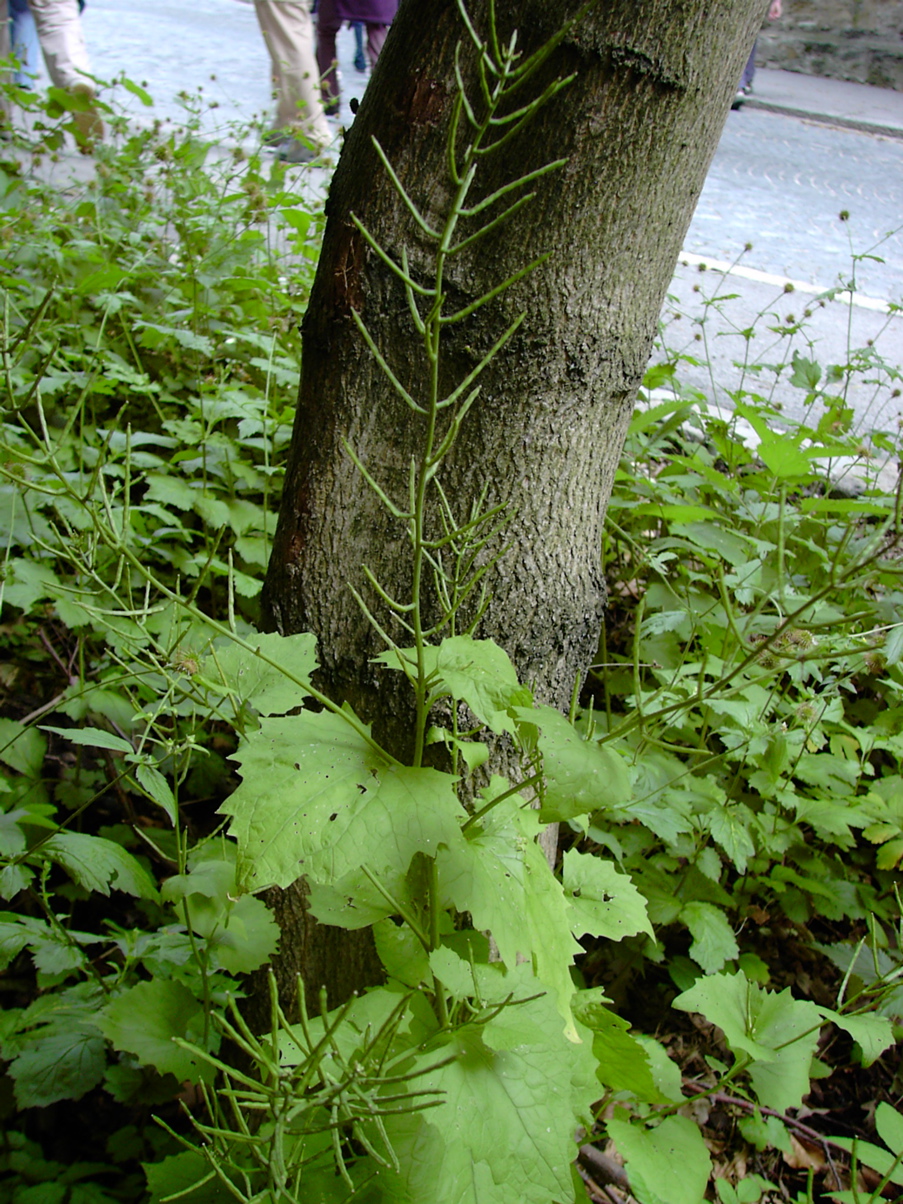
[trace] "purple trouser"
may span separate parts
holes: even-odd
[[[328,110],[338,105],[339,93],[336,71],[336,37],[343,23],[337,9],[336,0],[319,0],[317,20],[317,63],[321,78],[323,101]],[[389,28],[387,24],[366,22],[368,56],[371,68],[375,65],[383,46]]]

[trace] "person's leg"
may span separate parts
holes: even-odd
[[[10,32],[10,24],[8,6],[8,0],[0,0],[0,60],[8,58],[11,53]],[[7,125],[10,114],[10,106],[5,96],[0,93],[0,126]],[[5,71],[0,76],[0,82],[8,82],[9,77]]]
[[[78,0],[29,0],[46,68],[53,84],[61,89],[93,98],[95,89],[90,79],[91,67],[85,43],[79,10]],[[92,104],[89,108],[73,112],[72,119],[79,132],[78,139],[79,149],[88,154],[94,140],[103,138],[103,123]]]
[[[26,8],[12,11],[11,41],[14,53],[20,64],[20,68],[15,74],[15,81],[20,87],[33,88],[34,77],[40,70],[40,45],[33,16],[30,9]]]
[[[277,127],[301,132],[319,147],[325,147],[331,140],[331,134],[319,99],[318,74],[313,52],[313,32],[307,0],[255,0],[255,8],[262,33],[272,61],[274,79],[277,85]]]
[[[363,73],[366,71],[367,63],[364,52],[363,34],[364,30],[364,23],[360,21],[354,21],[351,26],[354,34],[355,42],[355,51],[354,64],[357,71]]]
[[[80,19],[77,0],[29,0],[46,66],[53,84],[68,91],[85,90],[93,92],[92,82],[84,77],[92,72]]]
[[[745,92],[751,89],[755,73],[755,63],[757,48],[757,43],[755,43],[743,72],[740,82],[737,90]]]
[[[335,0],[319,0],[317,20],[317,62],[321,83],[323,102],[327,113],[338,113],[340,98],[336,66],[337,62],[336,39],[342,23],[337,13]]]
[[[375,65],[381,51],[387,35],[389,26],[386,24],[367,23],[368,47],[368,56],[371,68],[372,69]]]

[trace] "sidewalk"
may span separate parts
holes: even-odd
[[[752,95],[745,101],[745,107],[761,109],[860,131],[903,139],[903,93],[873,86],[806,75],[801,73],[762,68],[756,72]]]

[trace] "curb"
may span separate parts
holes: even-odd
[[[897,127],[836,115],[811,112],[750,96],[745,99],[741,108],[746,107],[779,114],[824,125],[853,130],[853,131],[903,140],[903,129]]]

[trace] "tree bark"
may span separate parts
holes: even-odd
[[[502,538],[509,549],[487,576],[492,600],[477,633],[501,643],[539,699],[564,708],[596,650],[605,601],[600,549],[605,510],[635,396],[649,357],[660,308],[750,47],[764,17],[765,0],[603,0],[568,34],[534,84],[537,91],[557,76],[576,75],[476,181],[479,196],[556,158],[568,165],[536,182],[534,199],[489,239],[451,261],[447,276],[449,305],[464,306],[542,254],[550,259],[448,334],[443,369],[446,387],[464,378],[520,312],[527,320],[482,376],[482,391],[440,478],[461,519],[484,489],[488,504],[506,503],[509,522]],[[366,594],[363,563],[399,598],[410,593],[410,554],[401,523],[393,520],[361,478],[342,445],[343,435],[391,495],[406,500],[409,462],[422,437],[415,417],[394,393],[351,319],[357,310],[397,377],[417,397],[426,368],[401,285],[357,231],[350,217],[356,214],[396,262],[406,252],[413,277],[429,279],[431,256],[371,144],[375,136],[415,204],[430,218],[447,204],[446,139],[455,90],[454,47],[468,41],[455,0],[404,0],[332,181],[323,249],[303,329],[303,371],[282,507],[264,593],[264,623],[286,634],[309,629],[319,637],[323,687],[336,699],[348,699],[395,755],[405,756],[411,726],[393,674],[379,674],[369,662],[382,647],[348,588],[352,583]],[[527,52],[548,39],[581,7],[577,0],[498,0],[501,37],[516,29]],[[322,958],[302,968],[311,987],[330,975],[333,1002],[379,970],[356,960],[353,977],[338,973],[345,954],[327,939]],[[304,919],[294,899],[272,899],[292,949],[305,946]],[[470,0],[474,27],[486,30],[487,0]]]

